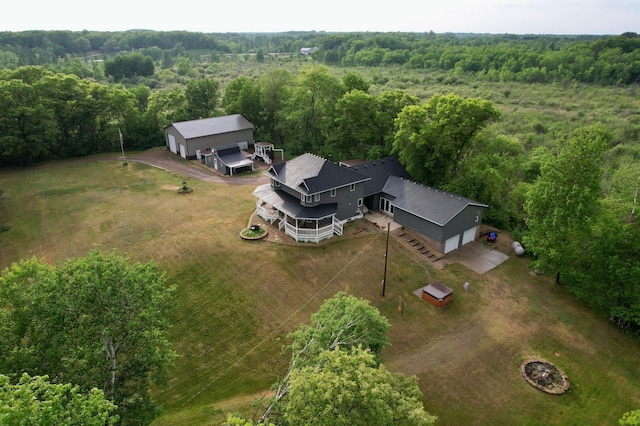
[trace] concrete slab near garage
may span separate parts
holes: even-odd
[[[491,248],[478,241],[474,241],[463,246],[458,249],[448,253],[437,262],[444,264],[459,263],[479,274],[484,274],[509,259],[509,256],[497,250]]]

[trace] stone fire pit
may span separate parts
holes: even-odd
[[[565,393],[570,388],[570,382],[565,374],[550,362],[543,359],[532,359],[524,362],[521,366],[521,374],[526,381],[534,387],[547,393],[559,395]]]

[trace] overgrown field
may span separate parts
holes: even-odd
[[[154,398],[164,406],[163,415],[153,424],[219,424],[231,410],[250,415],[252,399],[269,391],[269,387],[286,368],[287,358],[280,351],[286,334],[316,311],[324,301],[341,289],[369,300],[391,321],[391,346],[383,353],[387,368],[419,377],[427,411],[438,416],[440,425],[481,424],[615,424],[624,412],[640,408],[640,345],[589,311],[548,278],[529,274],[528,260],[514,257],[482,277],[456,263],[437,269],[407,250],[392,237],[390,243],[386,298],[380,296],[386,233],[363,220],[346,225],[344,236],[319,245],[293,244],[286,238],[243,241],[238,235],[250,220],[254,208],[253,185],[229,185],[188,180],[194,192],[183,195],[176,193],[183,177],[131,162],[125,167],[111,156],[92,158],[0,174],[0,189],[5,190],[0,206],[0,225],[9,225],[9,230],[0,234],[0,267],[33,256],[54,262],[86,254],[97,242],[106,251],[116,249],[139,261],[155,260],[167,273],[168,282],[178,284],[178,300],[169,337],[179,355],[168,386],[154,389]],[[518,375],[521,362],[533,356],[551,360],[571,378],[571,392],[561,396],[546,395],[530,386]],[[432,280],[440,280],[455,289],[455,302],[446,310],[437,310],[411,294]],[[399,296],[408,304],[403,316],[397,309]],[[467,281],[472,287],[466,293],[461,286]],[[279,231],[269,228],[271,238]]]

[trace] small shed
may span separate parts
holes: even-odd
[[[446,306],[453,301],[453,290],[447,286],[439,282],[433,282],[427,286],[422,289],[422,299],[425,300],[436,307],[439,308]]]

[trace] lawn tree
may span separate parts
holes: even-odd
[[[51,384],[46,376],[37,376],[31,377],[24,373],[16,384],[11,384],[8,376],[0,375],[0,424],[7,426],[34,425],[104,426],[117,424],[119,416],[111,414],[115,411],[116,406],[104,396],[102,390],[94,388],[85,393],[80,392],[79,387],[68,384]]]
[[[367,300],[354,297],[340,291],[333,297],[325,301],[317,313],[312,315],[310,325],[302,324],[287,337],[293,342],[286,348],[292,352],[288,371],[283,378],[277,383],[276,392],[269,405],[263,414],[260,421],[270,420],[282,415],[282,400],[288,395],[290,383],[289,379],[294,370],[307,366],[312,366],[316,364],[319,356],[323,351],[338,348],[342,350],[348,350],[352,347],[359,347],[370,350],[376,361],[380,361],[380,352],[389,342],[386,333],[390,326],[387,319],[382,316]]]
[[[131,264],[128,258],[114,253],[104,255],[96,248],[84,257],[68,260],[63,264],[52,266],[35,259],[24,261],[4,270],[0,278],[0,320],[0,348],[5,355],[0,362],[0,372],[10,376],[16,372],[25,372],[32,375],[48,375],[54,382],[77,384],[84,393],[94,387],[102,388],[107,398],[118,406],[117,413],[125,424],[148,422],[157,414],[148,394],[150,379],[162,384],[175,355],[165,334],[169,326],[167,316],[174,303],[175,288],[166,286],[164,276],[155,263]]]
[[[377,362],[373,353],[360,347],[352,347],[348,350],[335,349],[322,351],[314,364],[294,370],[290,378],[290,389],[283,420],[292,425],[345,426],[366,425],[433,425],[437,419],[425,411],[421,400],[422,394],[418,386],[417,378],[391,373],[382,365]]]
[[[464,158],[471,150],[477,134],[491,123],[499,118],[500,114],[491,102],[477,98],[464,99],[454,94],[447,95],[435,95],[425,104],[408,106],[400,112],[396,121],[397,130],[393,147],[400,160],[416,180],[423,183],[436,186],[444,185],[457,177],[460,164]]]
[[[526,220],[528,231],[524,239],[525,247],[536,256],[535,267],[549,273],[556,273],[557,282],[565,274],[571,280],[582,281],[588,259],[587,253],[592,236],[591,225],[599,213],[602,171],[601,160],[609,139],[608,133],[600,126],[592,126],[576,129],[568,139],[561,141],[557,154],[553,155],[540,151],[541,174],[528,191],[525,204]]]

